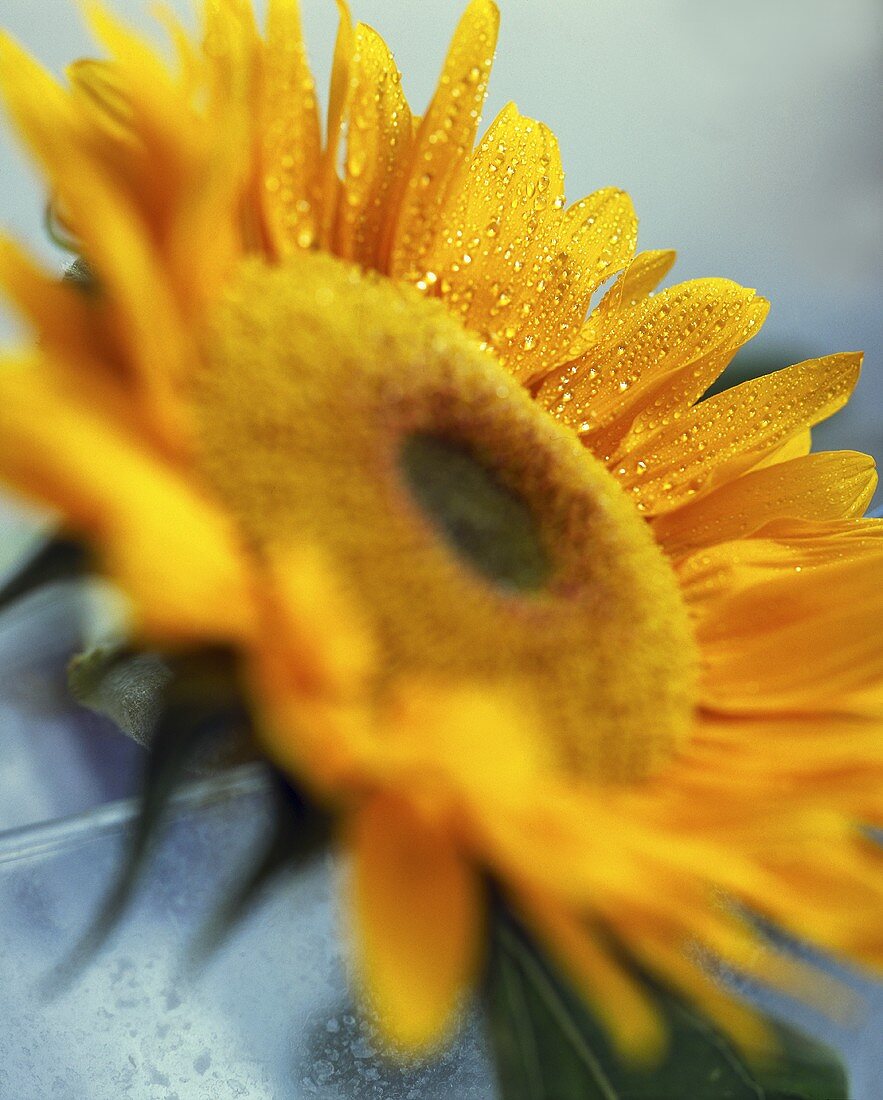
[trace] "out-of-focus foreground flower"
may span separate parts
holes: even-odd
[[[11,118],[47,177],[55,216],[84,258],[86,277],[60,283],[7,239],[0,244],[0,284],[36,332],[33,346],[4,361],[0,375],[0,473],[11,487],[54,510],[132,600],[136,640],[173,654],[211,647],[231,652],[246,685],[255,739],[292,786],[333,814],[353,862],[348,900],[357,978],[390,1044],[414,1052],[439,1042],[486,963],[489,932],[500,904],[544,946],[606,1023],[620,1052],[642,1059],[660,1054],[667,1037],[645,977],[677,990],[747,1048],[762,1046],[765,1025],[716,982],[718,964],[811,995],[811,976],[762,946],[752,914],[864,965],[881,965],[882,856],[863,826],[882,823],[883,522],[862,518],[876,484],[872,460],[855,452],[810,453],[809,429],[844,405],[860,371],[857,353],[804,362],[701,400],[739,348],[760,330],[768,303],[724,278],[691,281],[653,293],[673,263],[673,252],[636,252],[637,222],[628,196],[609,188],[568,205],[553,133],[508,105],[475,145],[497,32],[491,0],[472,0],[458,27],[435,94],[422,118],[412,115],[388,46],[342,7],[324,140],[295,0],[271,0],[263,32],[245,0],[206,0],[198,44],[169,17],[171,64],[96,4],[88,17],[110,60],[74,64],[62,86],[7,38],[0,45],[0,84]]]

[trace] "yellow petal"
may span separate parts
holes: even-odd
[[[771,522],[779,520],[799,520],[822,521],[860,518],[873,497],[877,482],[874,460],[866,455],[844,451],[809,455],[750,471],[684,507],[657,517],[653,524],[654,535],[670,554],[683,554],[697,548],[752,535]]]
[[[641,446],[647,435],[677,418],[681,412],[698,402],[731,361],[736,352],[759,333],[769,312],[770,304],[765,298],[752,297],[744,306],[716,319],[722,338],[716,351],[711,351],[670,375],[664,383],[649,388],[638,401],[627,403],[621,423],[611,425],[609,431],[600,433],[599,438],[605,437],[604,449],[616,439],[617,453],[624,454]]]
[[[437,277],[446,305],[461,316],[467,326],[496,347],[512,345],[522,321],[520,310],[527,296],[535,303],[536,286],[544,256],[560,245],[565,182],[557,142],[548,127],[520,114],[513,104],[507,105],[493,123],[469,162],[466,178],[444,213],[444,228],[428,256],[428,266]]]
[[[34,327],[43,348],[48,351],[61,352],[82,359],[95,352],[97,332],[94,305],[89,296],[70,284],[39,268],[14,241],[0,236],[0,286],[10,301]]]
[[[634,248],[637,222],[628,196],[613,188],[597,192],[564,211],[564,176],[556,138],[546,126],[521,115],[511,103],[498,116],[472,157],[463,183],[442,214],[443,228],[426,258],[428,272],[417,286],[434,286],[446,303],[481,340],[495,349],[506,365],[517,377],[527,380],[563,358],[584,320],[593,290],[612,271],[626,263]]]
[[[172,380],[185,372],[190,356],[189,338],[179,310],[170,293],[167,276],[133,207],[85,148],[79,124],[72,111],[70,100],[50,75],[7,38],[0,36],[0,86],[17,126],[47,170],[93,269],[97,272],[109,311],[109,323],[116,328],[120,346],[129,347],[133,374],[133,392],[140,395],[172,447],[178,445],[182,428],[180,411]]]
[[[131,100],[126,87],[112,63],[93,60],[80,60],[69,66],[66,71],[72,89],[74,105],[78,111],[89,116],[96,127],[107,129],[114,139],[124,141],[134,138],[133,128],[134,117]]]
[[[122,199],[166,263],[166,278],[185,302],[200,303],[212,294],[241,249],[237,207],[247,166],[240,150],[247,147],[257,40],[250,5],[243,0],[213,0],[203,7],[203,29],[206,43],[197,89],[187,86],[187,71],[180,78],[172,73],[161,54],[97,2],[85,5],[92,31],[111,53],[116,77],[125,91],[134,116],[131,124],[140,144],[140,155],[127,165],[121,178],[108,170],[120,150],[96,150],[88,167],[108,185],[113,181],[118,201]],[[71,210],[75,230],[84,240],[89,221]],[[67,165],[68,170],[56,184],[64,200],[66,180],[76,169]],[[95,243],[89,241],[88,256],[95,266],[99,266]],[[92,198],[96,207],[107,199]]]
[[[273,646],[284,652],[290,680],[299,680],[300,690],[340,702],[357,700],[367,694],[369,679],[376,669],[378,657],[372,636],[358,612],[343,592],[331,565],[320,553],[309,547],[293,547],[284,552],[271,554],[268,566],[277,631]]]
[[[772,451],[752,468],[761,469],[779,462],[785,462],[795,458],[807,456],[810,452],[812,445],[812,434],[811,429],[807,428],[799,431],[779,447]]]
[[[805,362],[745,383],[700,403],[679,417],[670,416],[652,433],[649,418],[640,445],[613,468],[624,487],[635,495],[639,505],[647,514],[663,514],[747,471],[806,426],[812,427],[844,406],[859,377],[861,354],[846,353]]]
[[[471,0],[455,32],[435,94],[416,134],[409,170],[397,202],[398,214],[391,227],[384,253],[389,259],[381,268],[396,278],[408,275],[419,277],[427,270],[425,260],[440,226],[439,215],[459,186],[478,130],[498,33],[499,13],[492,0]]]
[[[759,314],[764,314],[767,306],[756,298],[754,291],[723,279],[700,279],[672,287],[625,310],[607,310],[599,321],[595,343],[584,356],[548,376],[539,392],[539,398],[554,415],[584,434],[595,453],[609,455],[633,420],[644,410],[667,417],[688,407],[701,395],[742,344],[759,328]],[[644,439],[649,430],[641,421],[634,429]]]
[[[169,265],[188,313],[210,302],[244,251],[244,202],[246,190],[252,180],[253,165],[250,157],[242,154],[258,145],[253,133],[255,115],[259,115],[259,39],[250,0],[209,0],[203,10],[205,77],[200,91],[201,104],[188,103],[181,88],[176,89],[177,113],[188,121],[179,131],[187,146],[179,152],[183,170],[180,199],[167,193],[165,203],[173,216],[170,231]]]
[[[494,342],[507,367],[526,382],[567,357],[575,334],[579,332],[588,309],[592,293],[609,275],[623,266],[633,256],[637,234],[637,221],[629,195],[614,188],[607,188],[576,202],[560,220],[553,207],[526,263],[523,281],[527,293],[521,299],[516,291],[514,297],[522,308],[512,336],[504,329],[505,340]],[[528,314],[524,308],[531,298],[533,304]],[[516,277],[514,287],[521,285]],[[515,320],[514,309],[509,316]]]
[[[353,27],[351,15],[346,0],[336,0],[339,16],[339,23],[334,50],[327,118],[327,139],[321,166],[321,205],[322,215],[319,230],[319,243],[327,249],[334,237],[336,216],[339,208],[341,184],[337,174],[339,149],[350,90],[350,75],[353,51]]]
[[[377,1015],[380,1032],[393,1047],[409,1052],[424,1051],[446,1038],[455,1024],[461,1001],[474,979],[477,969],[482,905],[477,878],[442,832],[421,820],[405,804],[380,795],[356,814],[351,840],[354,863],[352,900],[357,974]]]
[[[633,308],[653,291],[673,266],[676,256],[674,250],[656,250],[639,253],[616,280],[589,317],[575,342],[569,350],[569,355],[573,360],[585,353],[595,343],[599,330],[606,325],[609,313]]]
[[[494,813],[504,814],[508,808],[531,802],[538,783],[553,767],[553,755],[544,725],[535,716],[535,705],[516,688],[508,691],[501,686],[475,686],[443,687],[417,679],[401,685],[392,698],[392,714],[387,723],[380,751],[391,747],[401,762],[407,762],[414,774],[413,785],[416,789],[428,774],[444,772],[452,788],[462,791],[473,804],[494,808]]]
[[[69,99],[55,79],[39,65],[7,34],[0,32],[0,89],[7,109],[17,131],[28,145],[35,158],[50,170],[55,166],[59,138],[63,134],[68,137],[78,132],[76,116]]]
[[[347,116],[347,144],[337,229],[337,254],[375,269],[380,264],[380,247],[390,214],[390,197],[400,187],[409,162],[413,134],[411,113],[402,89],[400,73],[385,43],[370,27],[359,25],[355,31]]]
[[[321,143],[319,117],[315,86],[307,57],[301,24],[298,0],[271,0],[268,12],[266,48],[264,52],[264,81],[261,109],[261,196],[271,244],[276,255],[285,256],[299,248],[310,247],[316,240],[321,216],[319,182]]]
[[[124,85],[149,92],[148,99],[154,103],[158,97],[173,95],[173,86],[168,69],[158,52],[149,46],[144,38],[128,28],[97,0],[90,0],[82,5],[89,25],[95,35],[114,58],[123,76]],[[139,96],[131,97],[131,102],[141,105]]]
[[[253,615],[246,566],[228,520],[169,466],[153,457],[136,440],[115,429],[107,419],[60,392],[40,365],[5,364],[0,371],[0,473],[10,485],[30,498],[57,511],[74,530],[91,540],[108,570],[134,600],[144,634],[167,643],[196,639],[239,639],[250,631]]]
[[[526,383],[569,357],[569,349],[585,318],[593,292],[608,276],[622,267],[633,255],[637,237],[637,220],[629,195],[615,188],[605,188],[577,202],[560,218],[552,205],[536,242],[536,247],[528,256],[523,281],[528,294],[514,296],[522,308],[512,337],[505,331],[506,340],[494,343],[506,365]]]
[[[81,289],[42,270],[13,242],[0,237],[0,287],[33,327],[41,351],[47,353],[46,370],[52,372],[59,388],[74,395],[81,401],[111,408],[116,421],[146,435],[154,435],[155,426],[132,398],[131,378],[125,368],[125,359],[102,311],[100,293]]]

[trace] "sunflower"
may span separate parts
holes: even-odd
[[[86,261],[85,279],[59,282],[8,239],[0,247],[0,282],[37,337],[0,372],[0,470],[10,487],[54,510],[131,599],[134,637],[167,652],[221,645],[239,655],[262,749],[289,781],[336,815],[352,868],[346,892],[357,978],[390,1045],[415,1052],[444,1038],[485,960],[488,922],[500,897],[600,1013],[622,1053],[647,1058],[662,1050],[666,1034],[638,971],[680,992],[750,1049],[763,1045],[764,1024],[714,979],[719,964],[811,996],[807,974],[764,949],[754,916],[866,966],[883,959],[881,857],[865,826],[883,823],[880,782],[883,759],[883,522],[862,518],[877,483],[871,458],[852,452],[810,453],[809,429],[844,405],[859,375],[860,355],[839,354],[795,365],[705,399],[706,391],[763,323],[768,303],[727,279],[701,279],[655,291],[674,261],[671,251],[636,252],[636,218],[627,194],[606,188],[568,206],[555,136],[510,104],[476,143],[498,28],[491,0],[472,0],[455,33],[434,97],[422,118],[411,113],[392,54],[375,30],[352,22],[342,2],[324,138],[295,0],[271,0],[263,31],[246,0],[205,0],[198,44],[168,15],[171,62],[95,4],[87,17],[110,59],[75,63],[62,86],[6,37],[0,47],[0,83],[12,120],[47,176],[55,217]]]

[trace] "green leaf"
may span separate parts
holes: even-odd
[[[93,272],[82,257],[78,257],[64,273],[63,282],[74,284],[76,288],[88,295],[93,295],[97,293],[99,288],[98,283]]]
[[[773,1060],[748,1061],[714,1025],[670,992],[653,986],[651,992],[671,1032],[670,1049],[662,1062],[648,1070],[621,1062],[601,1025],[562,975],[542,956],[515,923],[505,915],[497,920],[486,992],[488,1015],[503,1100],[848,1100],[848,1086],[843,1068],[832,1052],[788,1028],[773,1023],[781,1048]]]
[[[68,683],[71,693],[80,704],[111,719],[121,730],[145,747],[149,745],[163,709],[165,696],[174,673],[166,660],[154,653],[126,651],[116,647],[100,646],[75,656],[68,668]]]

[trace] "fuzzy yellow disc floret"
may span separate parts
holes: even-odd
[[[670,753],[692,724],[696,654],[686,611],[672,570],[633,505],[605,468],[530,398],[529,394],[436,302],[327,256],[306,254],[272,268],[257,260],[243,264],[201,332],[203,365],[193,388],[202,473],[259,549],[306,541],[324,547],[371,618],[390,682],[400,673],[508,684],[527,694],[544,719],[563,767],[587,779],[627,779],[646,773]]]

